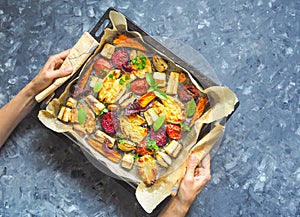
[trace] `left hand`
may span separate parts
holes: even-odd
[[[72,67],[69,67],[63,70],[60,68],[62,64],[70,52],[70,49],[57,54],[50,56],[45,64],[40,71],[36,76],[30,83],[32,88],[34,92],[34,94],[38,94],[50,85],[51,85],[56,78],[63,77],[70,75],[72,73],[73,69]]]

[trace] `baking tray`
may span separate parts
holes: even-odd
[[[194,79],[205,89],[211,86],[220,86],[216,82],[193,66],[178,56],[173,52],[153,37],[151,36],[129,19],[125,16],[127,22],[127,26],[129,31],[135,31],[141,34],[145,43],[146,44],[151,45],[151,47],[159,51],[164,55],[171,59],[175,63],[183,67],[190,72]],[[109,18],[109,13],[112,11],[120,12],[114,8],[108,8],[107,10],[96,24],[89,33],[94,38],[99,42],[104,33],[104,28],[112,28],[112,24]],[[68,81],[55,91],[51,98],[55,98],[60,96],[63,92],[70,81],[77,77],[82,69],[85,63],[80,67]],[[116,181],[131,193],[134,194],[135,192],[135,185],[119,179],[113,177]],[[47,98],[37,105],[34,109],[32,113],[35,117],[38,121],[37,116],[39,110],[45,109],[49,98]],[[167,203],[171,197],[169,196],[150,214],[144,214],[150,216],[157,216],[158,214]],[[75,146],[79,149],[77,145],[74,145],[78,142],[73,137],[68,134],[63,134],[57,133],[58,136],[62,137],[66,142],[70,143]],[[198,140],[200,140],[211,128],[210,124],[206,124],[208,125],[204,125],[199,136]],[[239,105],[239,101],[235,106],[234,111],[227,117],[222,119],[221,124],[225,125],[227,121],[238,107]],[[218,145],[217,143],[214,148],[214,153],[218,150],[221,140]]]

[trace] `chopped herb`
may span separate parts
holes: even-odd
[[[153,77],[151,73],[147,73],[146,76],[146,80],[150,87],[153,87],[155,84],[155,82]]]
[[[159,89],[155,89],[157,90],[154,90],[155,95],[160,98],[165,100],[169,99],[168,98],[165,92]]]
[[[122,77],[119,81],[120,86],[121,85],[124,85],[125,84],[125,80],[122,79]]]
[[[122,139],[126,138],[127,137],[123,134],[121,134],[118,136]]]
[[[97,82],[94,87],[93,90],[96,94],[98,92],[102,89],[103,85],[103,81],[101,80]]]
[[[101,69],[100,72],[100,74],[106,73],[107,71],[108,70]]]
[[[132,87],[131,84],[132,83],[126,83],[126,88],[128,88],[128,89]]]
[[[140,55],[136,57],[131,60],[131,63],[137,67],[137,69],[141,70],[144,69],[145,69],[146,65],[146,60],[147,60],[145,56],[141,55]]]
[[[190,128],[182,123],[180,123],[180,127],[185,130],[188,131],[190,131]]]
[[[120,144],[125,144],[124,140],[122,139],[120,140],[119,141]]]
[[[156,131],[160,129],[160,128],[163,124],[165,119],[165,115],[163,114],[162,114],[154,121],[153,126],[154,131]]]
[[[86,113],[85,109],[81,108],[78,110],[78,120],[80,124],[84,124],[86,120]]]
[[[129,75],[125,75],[125,80],[129,80],[130,78],[130,76]]]
[[[147,144],[146,148],[150,150],[153,150],[158,151],[160,149],[156,143],[157,142],[153,139],[150,139]]]
[[[164,91],[162,91],[162,90],[158,88],[158,84],[155,84],[155,81],[152,75],[153,74],[147,73],[146,76],[146,80],[149,86],[150,86],[147,92],[151,92],[153,91],[157,97],[161,98],[162,99],[167,100],[168,98]]]
[[[99,115],[99,116],[103,115],[103,114],[108,112],[109,110],[106,108],[104,108]]]
[[[196,104],[194,98],[192,98],[187,104],[187,116],[190,117],[193,115],[196,109]]]
[[[114,74],[109,74],[109,78],[114,78]]]
[[[140,155],[136,154],[134,156],[134,162],[136,162],[138,160],[139,156]]]

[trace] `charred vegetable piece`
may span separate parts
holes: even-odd
[[[120,122],[121,131],[126,137],[131,139],[134,142],[139,142],[143,140],[147,135],[148,131],[148,129],[141,126],[141,125],[145,123],[145,119],[142,117],[138,115],[134,115],[133,113],[133,115],[121,117]]]
[[[121,77],[120,79],[121,71],[119,70],[112,70],[103,80],[103,84],[101,89],[98,93],[98,97],[99,101],[110,104],[117,102],[122,96],[125,93],[126,89],[126,85],[121,84],[120,81],[123,78]]]
[[[178,95],[181,101],[188,101],[192,99],[193,97],[196,100],[199,96],[199,92],[197,88],[196,89],[195,85],[191,84],[186,84],[182,86],[179,90]]]
[[[123,151],[126,152],[128,152],[136,149],[136,145],[134,143],[127,140],[119,140],[118,144],[118,148]]]
[[[200,118],[204,111],[207,104],[209,104],[209,100],[208,97],[201,97],[197,105],[196,110],[192,118],[190,125],[190,127],[194,124],[196,120]]]
[[[156,98],[156,94],[154,92],[150,92],[148,93],[147,93],[140,97],[138,100],[139,105],[143,108],[147,106],[150,102]]]
[[[152,154],[153,152],[151,150],[147,149],[147,142],[144,140],[139,143],[138,144],[136,150],[136,151],[138,155],[142,155],[143,157],[143,155]]]
[[[73,130],[82,137],[83,137],[87,134],[86,133],[84,126],[80,124],[74,124],[73,126]]]
[[[153,75],[154,81],[155,79],[155,84],[158,84],[159,87],[165,87],[166,85],[166,73],[156,72],[154,72]]]
[[[134,52],[132,52],[130,56],[131,56],[131,66],[133,74],[137,76],[139,78],[144,78],[146,77],[146,73],[151,73],[152,71],[151,63],[149,59],[147,58],[145,54],[139,51],[134,54]],[[137,55],[135,56],[133,55]]]
[[[119,35],[118,37],[113,40],[113,45],[114,43],[116,47],[126,47],[140,50],[145,51],[147,50],[141,43],[136,40],[133,39],[123,34]]]
[[[119,69],[121,70],[123,65],[126,65],[129,60],[129,54],[124,50],[123,49],[115,51],[112,55],[112,62],[115,68]]]
[[[172,161],[171,157],[165,153],[161,151],[157,151],[155,156],[158,163],[162,166],[167,168],[168,167],[171,165]]]
[[[181,72],[179,76],[179,82],[182,83],[186,81],[186,77],[185,73]]]
[[[115,46],[112,45],[108,43],[106,43],[103,48],[101,52],[100,53],[100,54],[108,59],[111,59],[112,55],[113,54],[115,50]]]
[[[121,158],[121,154],[119,152],[109,149],[105,143],[102,144],[98,142],[97,141],[92,139],[87,139],[88,143],[97,151],[110,160],[116,163],[118,163],[119,162]]]
[[[153,108],[151,108],[149,109],[144,112],[144,116],[147,122],[147,123],[149,126],[153,124],[154,121],[158,118],[158,114],[157,114],[155,109]]]
[[[146,79],[140,79],[133,81],[131,84],[131,88],[133,92],[139,95],[145,94],[147,91],[149,87],[147,82]]]
[[[66,105],[67,106],[71,108],[76,108],[77,104],[77,100],[71,97],[70,96],[67,100]]]
[[[169,137],[169,138],[174,139],[180,139],[181,137],[181,127],[178,125],[172,124],[170,123],[166,125],[166,131]]]
[[[122,167],[130,170],[132,167],[134,163],[134,155],[130,153],[125,153],[123,156],[121,164]]]
[[[94,63],[93,67],[97,75],[98,75],[102,78],[106,76],[108,71],[112,69],[112,66],[109,61],[105,59],[100,57],[101,58],[96,59],[96,61]]]
[[[169,77],[166,93],[169,94],[177,94],[179,81],[179,73],[175,72],[171,72]]]
[[[72,120],[72,115],[71,108],[70,108],[63,106],[62,106],[59,113],[57,118],[62,121],[67,123]]]
[[[168,122],[176,124],[180,124],[186,117],[186,115],[183,110],[184,106],[181,102],[176,99],[172,97],[168,96],[168,98],[167,100],[161,99],[161,100],[163,103],[163,105],[157,101],[155,101],[152,103],[152,107],[156,110],[156,112],[161,114],[165,114],[165,121]]]
[[[153,63],[153,64],[155,68],[158,72],[162,72],[166,70],[167,70],[168,66],[167,64],[160,56],[156,55],[155,56],[154,55],[152,59]]]
[[[84,109],[85,113],[85,120],[83,124],[86,130],[89,134],[93,133],[96,127],[96,123],[95,114],[86,106],[80,104],[79,106],[79,110],[82,109]]]
[[[99,101],[93,96],[92,95],[88,95],[85,99],[85,100],[87,103],[92,109],[96,115],[99,115],[101,112],[105,107],[106,106]]]
[[[59,120],[63,121],[63,117],[66,107],[64,106],[63,105],[60,109],[60,110],[57,117]]]
[[[118,106],[114,104],[111,104],[110,106],[109,104],[107,108],[109,109],[107,110],[114,111],[118,110]]]
[[[145,155],[141,157],[140,157],[137,162],[138,162],[138,171],[144,182],[148,185],[152,185],[155,183],[158,170],[158,165],[157,167],[156,160],[150,155]]]
[[[98,129],[95,133],[94,138],[96,140],[103,144],[106,143],[109,148],[113,148],[115,141],[116,140],[103,132],[99,130]]]
[[[178,154],[182,147],[182,146],[178,141],[174,140],[173,139],[170,143],[165,146],[165,149],[166,153],[174,157],[175,158],[176,158]]]
[[[155,132],[151,127],[150,134],[151,138],[155,140],[157,145],[159,146],[163,146],[167,144],[166,129],[162,127],[163,128],[161,128],[157,131]]]
[[[114,113],[110,112],[108,112],[102,116],[101,123],[103,128],[106,133],[112,134],[116,133],[116,131],[118,128],[118,121]]]

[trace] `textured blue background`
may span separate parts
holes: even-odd
[[[50,55],[71,47],[85,31],[90,31],[109,6],[113,6],[122,12],[151,35],[156,36],[163,36],[178,40],[198,50],[214,68],[222,85],[228,86],[238,95],[241,105],[228,123],[222,145],[212,161],[212,179],[195,201],[187,216],[300,216],[300,148],[300,116],[299,87],[300,57],[299,53],[300,35],[300,2],[296,0],[224,0],[162,1],[89,0],[56,1],[46,0],[37,1],[29,0],[12,1],[0,0],[0,107],[7,102],[38,73],[39,69]],[[116,182],[95,169],[77,149],[30,117],[27,117],[16,129],[0,152],[0,216],[146,216],[133,197]]]

